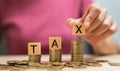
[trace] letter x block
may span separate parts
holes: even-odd
[[[39,42],[29,42],[28,45],[28,55],[41,55],[41,43]]]
[[[61,37],[49,37],[49,50],[61,49]]]
[[[79,23],[81,24],[74,23],[73,26],[73,32],[72,30],[73,35],[82,36],[80,35],[85,35],[85,27],[84,23]]]

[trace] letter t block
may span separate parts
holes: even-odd
[[[41,43],[39,42],[29,42],[28,45],[28,55],[41,55]]]

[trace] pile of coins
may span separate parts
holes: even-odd
[[[62,50],[60,49],[57,49],[53,50],[49,50],[49,54],[50,56],[49,61],[52,62],[61,62],[62,58]]]
[[[71,61],[74,62],[83,62],[83,50],[84,52],[83,47],[83,41],[79,40],[77,41],[72,41],[71,44]]]
[[[41,60],[39,59],[41,59],[41,55],[29,55],[29,64],[30,66],[34,66],[39,65]]]
[[[29,62],[33,62],[38,63],[41,61],[40,58],[41,60],[41,56],[39,55],[29,55]]]
[[[59,48],[52,49],[52,47],[49,51],[50,57],[49,62],[41,62],[41,54],[29,55],[29,59],[27,60],[23,60],[21,61],[17,60],[13,60],[7,61],[7,64],[0,64],[0,69],[28,69],[32,67],[32,68],[41,69],[49,69],[47,70],[51,69],[50,70],[54,68],[56,69],[60,69],[66,67],[76,68],[80,68],[84,69],[88,67],[86,66],[95,67],[99,67],[103,66],[99,63],[103,62],[107,62],[109,65],[114,66],[120,66],[120,63],[116,63],[112,62],[112,63],[106,60],[92,60],[84,61],[83,58],[84,53],[83,50],[83,41],[79,40],[80,41],[72,41],[71,44],[71,61],[67,62],[66,60],[66,62],[62,62],[62,49],[57,49]]]
[[[18,61],[20,60],[10,60],[12,61],[7,61],[7,63],[9,66],[13,66],[24,65],[28,65],[28,61],[26,60]]]
[[[61,69],[65,67],[69,67],[74,68],[84,69],[88,67],[88,66],[91,67],[100,67],[103,65],[99,63],[101,63],[105,62],[112,66],[120,66],[120,63],[112,63],[106,60],[87,60],[89,61],[77,62],[49,62],[51,63],[47,62],[41,62],[39,66],[34,66],[36,65],[32,66],[32,68],[39,69],[45,69],[49,70],[50,69]],[[0,64],[0,69],[7,69],[5,68],[10,69],[29,69],[30,68],[31,70],[31,66],[27,63],[30,63],[26,60],[18,61],[20,60],[11,60],[6,62],[8,63],[6,64]]]

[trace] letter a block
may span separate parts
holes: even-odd
[[[49,37],[49,50],[60,49],[61,49],[61,37]]]
[[[28,55],[41,55],[41,43],[39,42],[29,42],[28,45]]]
[[[74,23],[73,26],[73,32],[72,30],[73,35],[79,35],[77,36],[85,35],[85,27],[84,23],[79,23],[81,24]]]

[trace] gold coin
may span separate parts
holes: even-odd
[[[28,65],[28,62],[24,61],[17,61],[15,65]]]
[[[71,43],[71,61],[74,62],[82,62],[83,60],[83,52],[84,54],[83,50],[84,52],[83,47],[83,41],[79,40],[77,41],[73,40]]]
[[[64,66],[53,66],[50,68],[60,69],[64,68]]]
[[[15,67],[22,68],[28,68],[28,65],[15,65]]]
[[[63,62],[65,63],[61,62],[52,62],[50,63],[54,66],[63,66],[67,63]]]
[[[96,60],[96,62],[108,62],[108,60]]]
[[[79,69],[77,68],[84,69],[88,67],[85,65],[81,65],[77,66],[79,65],[74,65],[73,68],[76,68]]]
[[[95,60],[89,60],[86,62],[91,63],[97,63],[97,61]]]
[[[114,62],[114,63],[112,62],[108,62],[109,65],[114,66],[120,66],[120,63]]]
[[[41,57],[41,55],[29,55],[29,62],[38,62],[39,64]]]
[[[29,61],[29,66],[40,66],[40,63],[30,62]]]
[[[95,67],[101,67],[102,65],[103,64],[95,63],[88,63],[88,66]]]
[[[13,66],[17,63],[15,62],[19,62],[19,60],[9,60],[11,61],[7,61],[7,64],[11,66]]]
[[[59,50],[57,49],[55,50],[49,50],[50,57],[49,60],[51,62],[61,62],[62,56],[62,50],[60,48]]]

